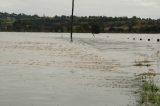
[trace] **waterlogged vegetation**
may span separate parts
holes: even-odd
[[[135,61],[135,64],[132,66],[143,66],[150,67],[151,66],[150,62],[152,61]]]
[[[153,70],[155,69],[149,69],[149,71],[138,75],[138,79],[140,80],[140,84],[139,87],[140,85],[139,94],[139,105],[142,106],[160,106],[160,85],[159,87],[156,81],[155,82],[155,77],[159,76],[159,73],[157,73]],[[144,66],[148,67],[153,66],[150,64],[154,61],[143,60],[145,61],[135,61],[135,64],[133,66],[139,67],[143,67]]]
[[[139,63],[134,64],[134,66],[147,66],[148,67],[152,65],[148,64],[143,64],[139,62]]]
[[[160,106],[160,87],[158,86],[157,85],[154,80],[154,77],[158,75],[159,74],[157,74],[153,72],[146,72],[148,73],[144,73],[139,75],[141,84],[140,93],[139,100],[140,106]]]

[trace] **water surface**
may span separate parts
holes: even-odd
[[[139,88],[138,83],[135,77],[135,74],[139,74],[151,70],[156,72],[160,72],[159,66],[160,54],[160,42],[156,42],[160,37],[160,35],[134,34],[99,34],[94,36],[91,34],[74,34],[74,42],[70,44],[69,34],[63,33],[0,33],[0,101],[0,105],[5,106],[129,106],[135,106],[137,103],[137,94],[134,93]],[[151,65],[149,67],[145,66],[138,67],[133,65],[138,63],[149,64]]]

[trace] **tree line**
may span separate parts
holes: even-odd
[[[73,31],[79,33],[160,33],[160,19],[141,18],[134,16],[130,18],[126,17],[117,17],[97,16],[74,16],[74,22]],[[57,16],[51,17],[34,15],[18,14],[16,14],[12,13],[12,14],[0,12],[0,31],[14,32],[70,32],[70,22],[71,18],[72,17],[63,15],[61,16]]]

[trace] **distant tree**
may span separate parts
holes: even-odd
[[[97,24],[92,24],[91,27],[91,32],[94,34],[96,34],[100,33],[100,26]]]
[[[74,24],[75,32],[80,32],[86,33],[90,32],[95,33],[109,32],[116,33],[160,33],[160,19],[156,19],[158,20],[147,18],[148,19],[142,18],[142,19],[135,16],[131,17],[133,18],[123,17],[116,17],[96,16],[85,16],[77,17],[79,16],[74,16]],[[41,17],[37,15],[16,14],[12,13],[12,14],[0,12],[0,31],[17,31],[40,32],[70,32],[70,16],[66,16],[64,15],[60,16],[50,17],[43,16]]]

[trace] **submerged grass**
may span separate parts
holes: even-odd
[[[160,106],[160,89],[154,84],[150,83],[146,81],[146,83],[145,81],[142,87],[142,91],[140,95],[140,103],[143,104],[153,104],[150,106],[154,105],[152,106]]]
[[[155,75],[155,73],[144,73],[146,74],[142,74],[140,75],[142,79],[141,78],[142,83],[140,91],[140,106],[160,106],[160,88],[155,84],[153,79]]]
[[[148,67],[152,65],[148,64],[143,64],[139,62],[139,63],[134,64],[133,66],[147,66]]]
[[[135,61],[135,64],[132,66],[140,66],[138,67],[143,66],[150,67],[152,65],[150,63],[154,61],[143,60],[145,61]]]

